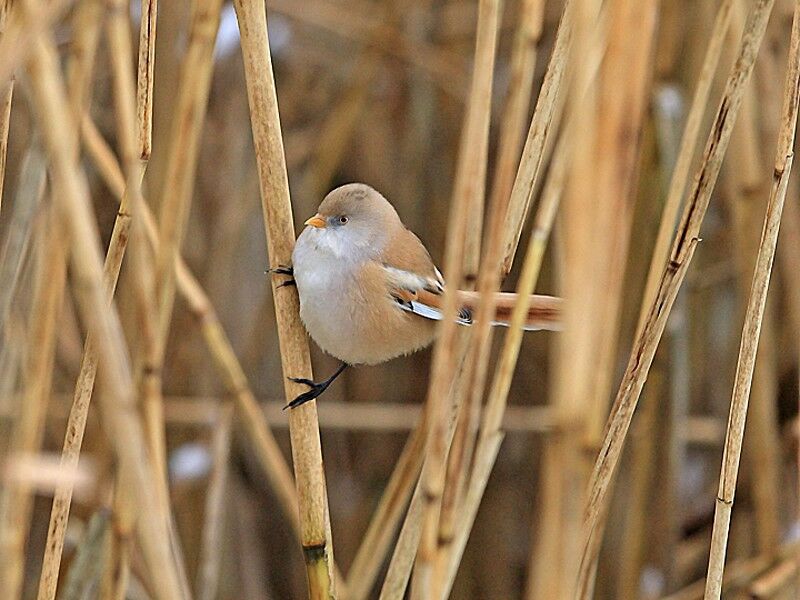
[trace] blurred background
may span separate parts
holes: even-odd
[[[705,575],[722,447],[746,299],[770,184],[793,2],[778,0],[706,218],[700,245],[668,325],[639,406],[618,475],[597,575],[595,598],[658,598],[672,595]],[[358,180],[382,191],[440,264],[474,54],[477,2],[470,0],[268,0],[269,31],[296,229],[302,226],[328,190]],[[214,70],[183,257],[207,293],[287,459],[291,460],[275,321],[241,53],[234,7],[225,3],[214,53]],[[745,573],[730,597],[796,598],[797,547],[798,359],[800,328],[800,188],[796,172],[791,181],[761,341],[728,555]],[[531,582],[542,532],[542,455],[553,433],[551,365],[557,332],[526,333],[509,398],[505,437],[451,594],[456,599],[536,598]],[[428,350],[380,366],[349,369],[318,403],[336,564],[346,573],[426,395],[431,354]],[[717,0],[660,0],[657,6],[644,116],[637,149],[630,244],[625,263],[618,338],[610,375],[615,390],[629,356],[647,271],[677,146],[718,7]],[[215,371],[190,306],[178,298],[170,331],[163,380],[171,501],[191,582],[197,578],[209,480],[215,471],[215,422],[230,398]],[[305,568],[296,538],[239,427],[233,430],[224,491],[218,598],[243,600],[301,598],[306,594]],[[165,166],[176,84],[188,41],[191,3],[172,1],[159,5],[155,71],[153,151],[144,185],[145,197],[156,197]],[[80,365],[85,330],[68,291],[58,323],[52,390],[41,446],[42,453],[60,452],[69,403]],[[7,451],[18,409],[20,360],[12,349],[25,334],[32,291],[32,269],[24,266],[3,333],[4,362],[0,387],[0,451]],[[96,512],[102,507],[114,461],[95,414],[91,411],[82,456],[90,460],[94,491],[75,498],[69,522],[62,571],[68,570]],[[0,225],[0,243],[9,238],[26,154],[38,141],[29,88],[22,75],[14,95]],[[493,88],[488,171],[490,186],[511,75],[510,59],[523,0],[503,1]],[[110,65],[101,39],[92,85],[91,116],[103,138],[117,148]],[[27,541],[24,598],[35,597],[53,492],[44,488],[36,497]],[[532,114],[565,3],[546,0],[540,35],[529,40],[537,51],[528,116]],[[736,0],[702,131],[707,131],[736,49],[750,2]],[[117,206],[106,181],[91,160],[84,158],[103,243],[107,245]],[[557,221],[536,292],[559,295],[559,226]],[[116,301],[128,336],[137,336],[129,267],[124,263]],[[54,31],[64,54],[74,35],[70,7]],[[338,363],[311,344],[315,375],[327,376]],[[520,266],[518,259],[502,288],[513,291]],[[131,3],[132,35],[138,35],[139,4]],[[129,598],[148,598],[144,588],[132,584]],[[588,439],[585,451],[592,458],[597,450]]]

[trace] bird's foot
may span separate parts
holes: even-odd
[[[282,275],[290,277],[290,279],[279,284],[276,289],[279,289],[286,286],[291,286],[296,285],[295,279],[293,277],[293,266],[279,265],[277,266],[279,267],[267,269],[267,273],[271,274]]]
[[[288,377],[288,379],[294,382],[308,386],[309,390],[299,395],[285,406],[284,409],[289,408],[295,408],[307,402],[318,398],[327,388],[331,384],[327,380],[319,383],[303,378]]]
[[[287,408],[295,408],[311,400],[318,398],[343,371],[348,367],[348,363],[342,363],[338,369],[328,378],[318,383],[306,378],[301,378],[287,377],[291,381],[308,386],[310,389],[298,396],[284,407],[284,411]]]
[[[293,276],[293,266],[281,265],[280,264],[276,267],[267,269],[267,273],[275,274]]]

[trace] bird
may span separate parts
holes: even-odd
[[[378,191],[363,183],[350,183],[330,191],[322,201],[316,214],[306,221],[293,249],[291,266],[280,266],[270,270],[273,274],[289,276],[281,285],[295,285],[299,297],[300,317],[309,335],[322,350],[341,361],[341,365],[328,379],[318,382],[303,378],[288,378],[309,387],[284,407],[293,408],[319,397],[349,365],[375,365],[419,350],[431,344],[436,336],[438,322],[442,320],[442,302],[445,289],[445,280],[421,240],[404,225],[392,204]],[[534,296],[524,329],[557,329],[561,299],[548,296]],[[456,319],[460,325],[470,325],[480,296],[474,292],[458,291],[459,310]],[[508,325],[516,294],[498,292],[495,325]]]

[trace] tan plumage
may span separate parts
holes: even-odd
[[[323,350],[349,364],[376,364],[427,346],[434,340],[445,283],[422,242],[404,226],[391,204],[377,191],[363,184],[349,184],[331,191],[320,205],[317,215],[307,221],[307,226],[299,237],[293,255],[294,275],[300,299],[300,315],[310,335]],[[556,328],[558,321],[559,299],[537,296],[532,299],[528,325],[537,328]],[[514,294],[502,294],[498,296],[497,324],[506,324],[515,300]],[[460,321],[466,324],[471,322],[478,298],[473,293],[459,292],[463,305]]]

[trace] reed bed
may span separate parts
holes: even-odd
[[[281,599],[512,599],[796,598],[800,590],[800,174],[792,168],[800,94],[800,0],[673,0],[413,0],[405,3],[320,0],[54,1],[0,0],[0,599]],[[349,369],[318,401],[282,410],[304,387],[287,379],[331,373],[337,364],[310,341],[298,316],[298,292],[271,269],[288,264],[298,230],[330,188],[360,180],[380,190],[425,243],[448,281],[439,335],[432,348],[382,365]],[[491,328],[498,291],[517,292],[508,328]],[[457,326],[458,288],[478,299],[471,328]],[[558,330],[522,333],[531,306]]]

